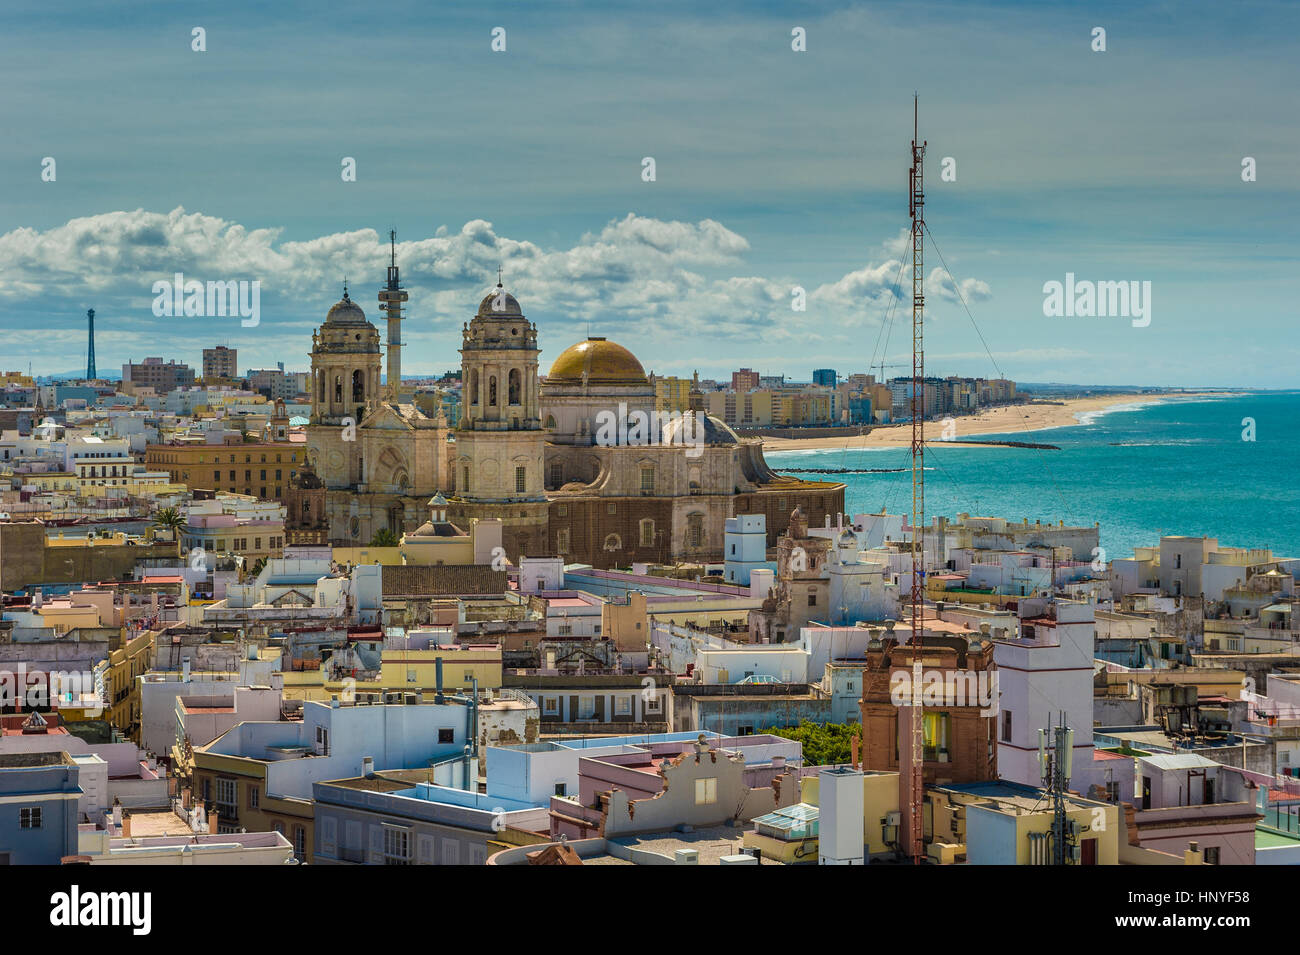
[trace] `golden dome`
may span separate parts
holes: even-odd
[[[568,348],[556,358],[547,376],[547,382],[567,382],[595,384],[647,384],[647,378],[643,367],[636,357],[627,349],[602,337],[591,337]]]

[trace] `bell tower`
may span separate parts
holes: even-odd
[[[500,281],[483,299],[474,318],[463,327],[461,419],[458,423],[452,480],[456,496],[449,502],[450,520],[495,516],[503,521],[503,544],[512,560],[523,554],[540,555],[546,542],[547,509],[543,470],[545,436],[539,413],[537,328],[524,317],[516,298],[505,290]]]
[[[307,432],[308,458],[315,465],[317,474],[326,488],[349,488],[364,480],[364,462],[357,439],[357,428],[368,414],[380,405],[381,393],[379,333],[349,296],[345,284],[343,298],[330,309],[325,321],[313,335],[311,358],[311,383],[312,410]]]
[[[350,299],[345,283],[343,298],[330,309],[325,322],[313,335],[311,359],[312,393],[312,424],[342,425],[347,417],[358,423],[380,401],[380,356],[378,331],[366,318],[361,308]]]

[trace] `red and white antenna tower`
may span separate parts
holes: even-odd
[[[924,752],[922,687],[923,683],[922,648],[924,581],[924,391],[925,387],[923,322],[924,310],[923,240],[924,214],[923,166],[926,143],[918,140],[918,98],[914,96],[914,134],[911,146],[912,160],[909,178],[909,208],[911,219],[912,258],[912,379],[910,393],[911,436],[912,522],[911,548],[912,566],[911,594],[912,692],[910,720],[910,758],[908,791],[910,848],[913,862],[919,865],[923,857],[923,764]]]

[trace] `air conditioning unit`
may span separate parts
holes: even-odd
[[[896,810],[887,812],[884,822],[888,826],[896,827],[901,825],[901,811]]]

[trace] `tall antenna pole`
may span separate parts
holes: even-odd
[[[914,96],[914,136],[911,144],[912,160],[909,179],[909,210],[911,218],[912,255],[912,379],[910,392],[911,438],[912,521],[911,549],[912,563],[911,595],[912,695],[910,720],[909,815],[910,846],[913,863],[920,864],[923,856],[923,821],[924,749],[922,692],[923,678],[922,655],[924,559],[924,354],[923,331],[924,296],[923,251],[924,214],[923,166],[926,143],[919,141],[919,98]]]
[[[94,321],[95,313],[94,309],[87,309],[88,325],[88,346],[87,369],[86,376],[89,381],[97,378],[94,335]]]

